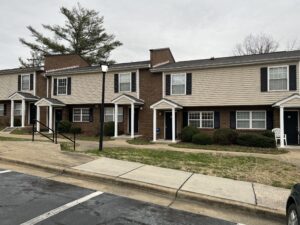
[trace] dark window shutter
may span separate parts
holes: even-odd
[[[268,69],[267,67],[263,67],[262,69],[261,67],[261,92],[267,92],[268,90]]]
[[[34,80],[33,82],[34,77],[33,74],[30,74],[30,90],[33,90],[33,84]]]
[[[21,91],[21,75],[18,75],[18,91]]]
[[[131,90],[132,92],[136,92],[136,72],[132,72],[131,75]]]
[[[92,122],[93,122],[93,108],[90,108],[89,111],[89,121]]]
[[[73,108],[70,107],[69,110],[69,121],[72,122],[73,122]]]
[[[269,110],[271,111],[267,111],[267,128],[268,130],[272,130],[273,128],[273,111]]]
[[[166,75],[165,93],[166,95],[170,95],[170,90],[171,86],[170,88],[171,84],[171,75],[169,74]]]
[[[67,95],[71,95],[71,91],[72,87],[71,77],[68,77],[67,80]]]
[[[4,104],[3,105],[4,109],[3,116],[6,116],[7,112],[7,108],[5,107],[8,105]]]
[[[296,74],[296,65],[290,65],[289,68],[289,90],[295,90],[297,89]]]
[[[187,111],[183,111],[183,128],[187,126],[188,126],[188,112]]]
[[[216,111],[214,113],[214,127],[215,129],[219,129],[220,127],[220,112]]]
[[[187,73],[186,78],[186,95],[191,95],[192,93],[192,75],[191,73]]]
[[[230,114],[230,127],[231,129],[235,129],[236,127],[236,112],[235,111],[231,111]]]
[[[119,88],[119,78],[118,74],[114,74],[114,92],[117,93],[120,91],[118,90]]]
[[[57,80],[55,77],[53,84],[54,85],[53,90],[53,95],[56,96],[57,94]]]

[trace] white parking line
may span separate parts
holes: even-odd
[[[0,171],[0,174],[11,172],[11,170],[3,170],[5,171]]]
[[[90,199],[100,195],[104,193],[103,192],[97,191],[86,196],[71,202],[57,208],[43,214],[28,221],[21,224],[22,225],[32,225],[36,224],[53,216],[68,209],[84,202]]]

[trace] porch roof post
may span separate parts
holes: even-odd
[[[21,127],[25,127],[25,112],[26,110],[25,99],[22,99],[21,108]]]
[[[39,121],[40,121],[40,106],[37,106],[37,111],[36,118],[37,116],[36,120]],[[40,123],[38,122],[36,122],[36,127],[38,132],[40,132]]]
[[[157,131],[156,133],[157,125],[157,111],[154,107],[153,110],[153,142],[156,142],[157,138]]]
[[[114,136],[115,138],[118,137],[118,104],[115,104],[114,117]]]
[[[134,138],[134,103],[131,103],[131,138]]]
[[[280,147],[283,148],[284,146],[284,107],[282,106],[280,106]]]
[[[52,130],[51,131],[50,129],[52,129],[53,128],[53,108],[51,104],[49,107],[49,128],[50,128],[49,130],[49,133],[52,133]]]
[[[11,114],[10,123],[10,127],[14,127],[14,100],[11,100]]]
[[[176,138],[175,140],[176,136],[176,132],[175,125],[176,127],[175,122],[175,109],[173,106],[172,111],[172,142],[176,142]]]

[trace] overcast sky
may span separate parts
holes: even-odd
[[[296,39],[300,42],[300,0],[294,0],[165,0],[80,0],[81,6],[99,11],[104,17],[104,25],[108,32],[116,35],[117,39],[124,44],[112,53],[112,58],[119,62],[125,62],[149,59],[149,49],[165,47],[170,47],[172,51],[176,61],[232,55],[232,50],[236,43],[242,41],[244,37],[250,33],[265,33],[272,36],[280,43],[281,49],[285,49],[288,42]],[[10,0],[1,2],[0,9],[0,69],[19,67],[18,56],[27,57],[29,50],[18,42],[19,37],[30,39],[30,34],[25,26],[30,25],[41,30],[41,24],[63,24],[65,19],[58,11],[61,6],[72,7],[77,1],[65,0]]]

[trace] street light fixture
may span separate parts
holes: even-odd
[[[100,132],[99,147],[99,151],[102,151],[103,149],[103,145],[104,121],[104,112],[105,94],[105,79],[106,73],[108,70],[108,66],[106,65],[101,65],[102,75],[102,99],[100,113]]]

